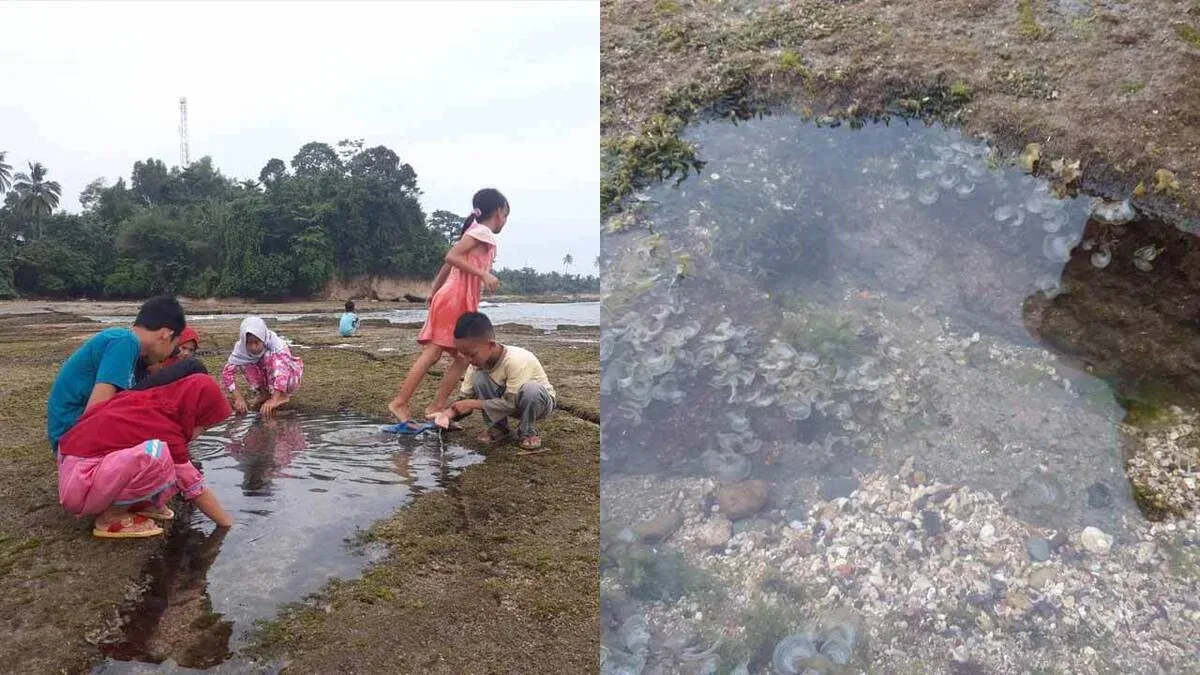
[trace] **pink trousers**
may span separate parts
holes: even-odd
[[[84,458],[59,454],[59,503],[69,512],[77,516],[94,516],[113,506],[126,506],[147,501],[157,506],[163,505],[174,494],[181,493],[185,499],[193,499],[201,493],[205,487],[203,477],[191,462],[174,463],[167,445],[161,441],[152,439],[129,448],[115,451],[100,457]]]

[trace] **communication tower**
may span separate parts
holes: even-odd
[[[189,156],[187,115],[187,101],[186,97],[179,98],[180,114],[179,130],[180,142],[180,164],[181,168],[185,168],[190,165]]]

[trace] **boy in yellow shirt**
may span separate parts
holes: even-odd
[[[460,392],[465,396],[474,396],[454,403],[437,417],[444,420],[464,417],[479,409],[490,426],[479,440],[489,445],[496,445],[512,437],[508,417],[519,418],[518,433],[522,450],[531,452],[540,449],[542,444],[540,433],[534,425],[535,421],[546,419],[554,411],[556,395],[537,356],[522,348],[497,343],[493,326],[487,316],[478,312],[467,312],[457,320],[454,332],[455,350],[471,364],[464,377]]]

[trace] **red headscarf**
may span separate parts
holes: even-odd
[[[158,439],[168,444],[174,463],[189,462],[188,445],[196,428],[213,426],[230,417],[232,410],[215,379],[209,375],[197,373],[163,386],[137,391],[124,391],[87,412],[58,443],[60,454],[84,457],[97,457],[153,439]]]
[[[189,341],[195,341],[198,349],[199,345],[199,337],[197,331],[188,324],[180,333],[177,340],[177,345],[182,345]],[[174,364],[182,360],[177,351],[176,353],[157,364],[155,364],[149,368],[149,372],[155,372],[160,369]]]
[[[181,345],[187,342],[192,341],[196,342],[198,348],[199,346],[199,337],[197,331],[188,324],[182,331],[178,337],[177,344]]]

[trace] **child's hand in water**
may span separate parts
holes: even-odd
[[[247,403],[241,394],[237,393],[234,398],[233,405],[234,410],[239,414],[245,414],[248,410]]]
[[[482,277],[482,283],[486,290],[493,292],[497,290],[500,283],[497,277],[489,272]]]

